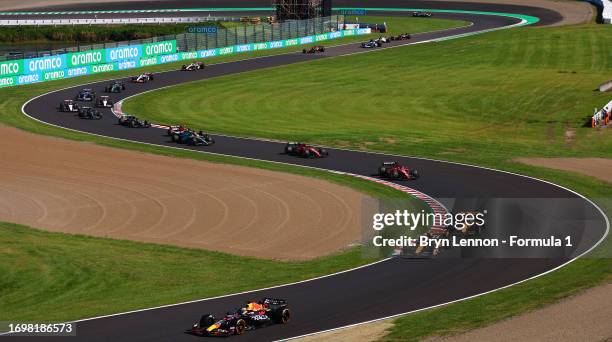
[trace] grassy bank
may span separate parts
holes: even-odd
[[[62,321],[130,310],[220,295],[271,286],[310,278],[335,272],[372,261],[363,258],[358,248],[335,255],[305,262],[283,262],[262,260],[200,250],[180,248],[176,247],[45,232],[5,223],[0,224],[0,321]],[[253,277],[253,270],[257,270],[257,277]]]

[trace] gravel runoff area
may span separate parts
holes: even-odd
[[[595,10],[593,6],[584,1],[576,0],[439,0],[446,2],[461,2],[484,3],[510,4],[546,8],[561,13],[564,19],[560,22],[554,24],[550,26],[572,25],[590,22],[595,14]]]
[[[141,153],[31,134],[12,128],[0,126],[0,142],[4,159],[11,162],[0,164],[0,220],[56,232],[73,233],[213,250],[242,255],[285,260],[303,260],[331,254],[361,240],[361,208],[367,197],[358,191],[321,180],[280,172]]]
[[[535,166],[574,172],[597,178],[607,182],[612,183],[612,159],[604,158],[520,158],[516,161],[526,164]]]
[[[477,341],[538,341],[542,342],[577,341],[610,341],[612,337],[612,289],[612,282],[601,286],[589,289],[579,294],[563,300],[558,303],[482,328],[458,335],[442,339],[432,339],[431,341],[466,342]]]

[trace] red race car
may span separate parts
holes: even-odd
[[[329,154],[327,150],[323,148],[319,147],[312,146],[307,144],[294,142],[288,142],[285,147],[285,153],[290,155],[307,158],[323,158],[328,156]]]
[[[419,172],[415,169],[411,169],[407,167],[403,166],[398,162],[384,162],[379,168],[378,173],[379,177],[383,178],[387,178],[401,180],[415,180],[419,178]]]

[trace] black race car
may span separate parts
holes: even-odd
[[[99,96],[96,100],[95,106],[97,107],[104,108],[112,108],[114,104],[114,101],[108,96]]]
[[[325,47],[323,46],[312,46],[311,48],[307,49],[303,49],[302,53],[307,54],[321,53],[325,52]]]
[[[105,88],[105,92],[108,93],[121,93],[122,91],[126,89],[126,87],[124,83],[120,81],[114,81],[106,86]]]
[[[79,111],[78,116],[79,118],[84,119],[95,120],[99,120],[103,117],[101,113],[95,109],[91,107],[82,107]]]
[[[420,11],[416,11],[412,13],[413,18],[414,17],[431,17],[432,15],[432,13],[430,12]]]
[[[319,147],[312,146],[304,143],[294,142],[288,142],[285,146],[285,153],[290,155],[307,158],[323,158],[328,157],[329,153],[326,149]]]
[[[75,101],[70,99],[67,99],[60,103],[59,107],[59,111],[64,112],[78,112],[80,108],[80,106]]]
[[[248,302],[246,306],[233,312],[229,312],[220,320],[216,320],[212,314],[206,314],[201,317],[200,321],[195,323],[191,329],[187,330],[188,333],[203,336],[227,336],[243,334],[245,331],[252,330],[268,326],[274,324],[288,324],[291,318],[291,312],[285,300],[279,299],[265,298],[261,301],[257,302]]]
[[[411,39],[411,35],[407,33],[404,33],[397,36],[392,36],[391,35],[390,40],[394,41],[397,40],[407,40]]]
[[[382,47],[383,43],[381,41],[377,40],[371,40],[367,42],[362,42],[361,45],[362,48],[371,48]]]
[[[205,64],[202,62],[196,62],[186,65],[182,65],[181,71],[193,71],[200,70],[205,68]]]
[[[147,128],[151,127],[151,124],[146,120],[141,120],[134,116],[130,115],[124,115],[120,117],[119,116],[118,123],[121,125],[134,128]]]

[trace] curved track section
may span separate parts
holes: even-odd
[[[494,170],[440,161],[337,149],[330,149],[330,158],[318,160],[295,159],[279,153],[284,147],[278,142],[217,135],[217,144],[210,147],[192,148],[199,151],[292,164],[369,176],[381,161],[393,159],[420,169],[423,177],[409,186],[443,201],[450,210],[487,209],[489,235],[500,238],[516,235],[526,237],[571,236],[575,247],[508,249],[452,249],[444,253],[442,258],[427,260],[389,259],[357,269],[308,281],[240,294],[81,321],[78,325],[78,340],[95,341],[164,341],[199,340],[182,332],[205,311],[220,314],[248,299],[266,296],[286,298],[293,307],[294,319],[290,325],[272,327],[250,332],[241,339],[263,341],[289,338],[413,311],[467,298],[499,289],[551,271],[573,260],[598,244],[608,232],[608,220],[593,203],[570,190],[539,180]],[[24,113],[45,123],[98,135],[176,148],[160,129],[130,129],[117,125],[113,115],[107,111],[104,121],[84,121],[54,110],[62,98],[71,98],[81,86],[58,91],[35,98],[24,106]],[[325,55],[310,56],[294,53],[213,65],[201,73],[168,72],[159,74],[153,83],[130,87],[120,97],[131,96],[146,91],[196,80],[269,67],[363,52],[356,44],[330,48]],[[472,21],[474,26],[418,35],[410,44],[515,25],[520,20],[500,16],[445,13],[435,16]],[[87,86],[100,91],[106,82],[99,82]],[[469,10],[456,2],[446,8]],[[530,14],[530,8],[522,8],[523,14]],[[510,11],[498,5],[496,11]],[[357,2],[352,7],[361,6],[365,2]],[[410,6],[412,2],[408,1],[402,5]],[[377,2],[377,6],[388,5]]]

